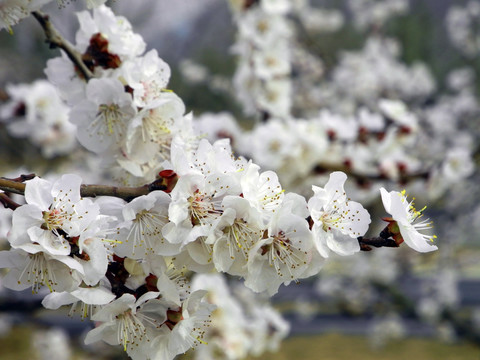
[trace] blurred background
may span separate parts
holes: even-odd
[[[425,134],[406,144],[410,151],[408,161],[419,164],[417,170],[437,167],[445,172],[444,159],[450,159],[450,148],[465,148],[469,159],[454,159],[458,166],[445,186],[433,182],[434,175],[420,181],[407,181],[401,176],[386,177],[365,185],[365,179],[353,176],[352,197],[367,203],[374,220],[384,216],[377,190],[381,185],[400,190],[404,188],[415,198],[418,209],[427,204],[426,216],[433,220],[439,251],[426,254],[417,253],[405,246],[398,249],[382,248],[348,257],[331,258],[320,275],[280,289],[272,300],[274,306],[290,324],[289,334],[276,352],[258,355],[263,359],[428,359],[477,359],[480,355],[480,216],[478,180],[480,117],[480,2],[473,0],[381,0],[292,1],[292,9],[286,16],[292,29],[291,75],[291,112],[298,119],[314,119],[323,109],[344,119],[359,115],[359,109],[382,112],[377,105],[381,99],[399,100],[418,121],[419,127]],[[234,96],[251,91],[238,85],[244,47],[241,28],[244,15],[224,0],[150,0],[134,1],[119,0],[107,3],[117,15],[124,15],[144,38],[148,49],[157,49],[159,54],[173,69],[169,87],[182,98],[187,108],[206,123],[221,116],[234,120],[246,137],[230,133],[238,143],[237,151],[278,172],[283,185],[289,190],[307,194],[312,184],[323,185],[328,172],[339,168],[334,166],[304,172],[291,170],[296,159],[287,155],[278,167],[262,157],[265,153],[248,153],[243,142],[253,144],[263,120],[277,116],[269,110],[248,111],[248,99]],[[78,359],[88,358],[121,359],[127,357],[121,350],[99,345],[97,349],[82,347],[82,337],[92,326],[64,313],[45,310],[40,305],[41,296],[15,292],[2,288],[0,278],[0,359],[45,359],[53,351],[51,358]],[[8,86],[46,78],[43,72],[47,60],[58,55],[58,50],[50,50],[44,42],[44,34],[32,17],[13,27],[14,33],[0,32],[0,101],[9,102]],[[3,114],[4,120],[0,125],[0,175],[13,177],[30,172],[40,174],[61,173],[72,160],[71,154],[42,155],[39,144],[12,132]],[[59,9],[55,2],[43,8],[63,35],[73,43],[78,26],[74,12],[85,8],[79,0]],[[0,238],[5,238],[10,215],[0,209]],[[371,232],[378,234],[384,225],[378,224]],[[293,179],[291,171],[300,175]]]

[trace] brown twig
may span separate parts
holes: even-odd
[[[59,48],[63,50],[78,69],[81,72],[86,81],[94,77],[92,73],[85,64],[82,59],[82,55],[77,51],[71,43],[64,39],[53,25],[50,20],[48,15],[46,15],[39,11],[33,11],[32,14],[35,17],[42,27],[46,36],[46,42],[50,44],[50,48]]]
[[[2,178],[0,178],[0,190],[2,190],[6,192],[24,195],[25,189],[25,184],[23,183],[8,179]]]
[[[364,251],[368,251],[372,250],[372,246],[377,248],[382,247],[399,247],[397,243],[392,239],[387,239],[380,237],[366,238],[362,237],[358,237],[357,239],[360,245],[361,250]]]
[[[3,204],[4,207],[7,208],[14,210],[19,207],[21,206],[21,205],[12,200],[8,195],[4,193],[0,193],[0,203]]]
[[[143,195],[147,195],[150,191],[148,185],[137,187],[123,187],[100,185],[81,185],[80,189],[80,193],[82,197],[86,197],[109,196],[121,198],[127,201],[130,201],[135,198]]]
[[[22,183],[28,180],[29,180],[33,179],[36,175],[33,173],[29,173],[31,174],[23,174],[19,176],[16,178],[8,178],[2,177],[2,179],[10,180],[16,182],[22,182]]]
[[[345,165],[327,164],[322,163],[315,166],[313,170],[314,173],[318,174],[336,171],[340,171],[344,172],[347,176],[355,179],[361,184],[368,184],[375,181],[389,180],[389,178],[384,174],[380,172],[376,173],[363,173],[357,172],[350,167]],[[399,183],[404,184],[416,179],[427,179],[430,175],[429,170],[415,173],[403,173],[399,174],[398,180],[390,179]]]
[[[81,185],[80,190],[80,194],[82,197],[86,197],[109,196],[121,198],[127,201],[130,201],[135,198],[144,195],[146,195],[150,192],[156,190],[167,190],[167,187],[158,180],[153,182],[153,183],[137,187],[125,187],[101,185]],[[7,192],[24,195],[25,191],[25,184],[11,179],[0,178],[0,190]]]

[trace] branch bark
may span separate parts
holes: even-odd
[[[317,174],[328,173],[335,171],[340,171],[344,172],[347,176],[355,179],[361,184],[367,185],[375,181],[390,180],[401,184],[405,184],[412,180],[421,179],[427,179],[430,175],[430,171],[425,171],[414,173],[410,173],[399,174],[398,179],[390,179],[385,175],[381,173],[362,173],[354,171],[351,167],[347,166],[340,165],[326,164],[319,164],[314,167],[313,172]]]
[[[127,201],[130,201],[135,198],[143,195],[147,195],[149,192],[157,190],[167,190],[167,186],[164,185],[158,180],[150,184],[137,187],[125,187],[102,185],[81,185],[80,190],[81,197],[86,197],[109,196],[121,198]],[[0,189],[6,192],[24,195],[25,191],[25,184],[17,181],[3,178],[0,178]]]
[[[39,11],[33,11],[32,14],[41,25],[46,36],[46,42],[50,44],[50,48],[60,48],[66,53],[69,58],[75,65],[82,74],[86,81],[93,78],[93,74],[88,68],[82,59],[82,55],[76,50],[72,44],[62,37],[56,28],[54,27],[49,18],[49,16]]]
[[[8,208],[14,210],[19,207],[22,206],[12,200],[8,195],[4,193],[0,193],[0,203],[4,205],[5,208]]]
[[[358,237],[357,239],[359,243],[360,247],[362,251],[370,251],[372,250],[372,246],[377,248],[382,247],[399,247],[397,243],[393,240],[391,239],[387,239],[380,237],[366,238],[362,237]]]

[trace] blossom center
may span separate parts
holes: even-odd
[[[284,272],[286,272],[291,279],[295,279],[294,271],[303,264],[305,264],[305,261],[301,255],[301,251],[294,246],[284,231],[280,231],[272,237],[271,236],[272,242],[268,245],[264,245],[262,248],[262,255],[267,255],[270,266],[273,266],[280,277],[285,276]]]
[[[131,348],[140,345],[146,335],[146,328],[137,316],[133,314],[131,310],[129,310],[117,316],[117,318],[121,324],[118,327],[117,335],[117,339],[119,343],[123,344],[125,352],[129,346]]]
[[[114,136],[118,140],[123,137],[125,129],[125,125],[124,121],[125,114],[121,110],[118,104],[113,103],[111,104],[103,104],[99,105],[98,110],[96,117],[89,127],[93,128],[97,133],[97,135],[104,136]]]
[[[66,219],[66,214],[60,210],[58,209],[54,209],[50,211],[44,211],[42,212],[44,223],[41,228],[46,228],[46,230],[50,230],[51,231],[59,229],[61,229]]]
[[[191,220],[193,225],[203,224],[206,222],[211,222],[220,215],[221,215],[222,211],[216,208],[212,198],[213,197],[202,193],[198,190],[196,190],[193,196],[188,198],[190,215],[191,215]]]

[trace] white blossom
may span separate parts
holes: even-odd
[[[413,201],[409,202],[406,197],[404,192],[401,193],[396,191],[387,192],[384,188],[380,188],[382,201],[386,211],[391,215],[393,220],[397,223],[401,236],[407,245],[417,251],[422,252],[428,252],[437,250],[437,246],[433,244],[436,235],[429,235],[419,232],[421,231],[430,229],[432,227],[432,223],[428,220],[417,221],[423,216],[422,211],[424,210],[417,211],[413,205]]]
[[[136,113],[136,109],[132,106],[132,98],[130,94],[126,93],[123,86],[119,80],[105,78],[103,79],[91,79],[87,85],[86,90],[86,99],[79,103],[72,109],[71,116],[71,121],[78,126],[78,138],[81,144],[88,149],[97,153],[101,153],[111,150],[116,150],[124,145],[126,136],[127,129],[129,125]]]
[[[328,257],[331,251],[341,255],[350,255],[360,250],[357,238],[365,234],[371,221],[370,216],[361,204],[350,200],[346,195],[343,187],[347,177],[343,172],[333,172],[324,188],[312,186],[315,195],[308,201],[308,206],[313,223],[312,231],[314,235],[316,248],[323,257]]]

